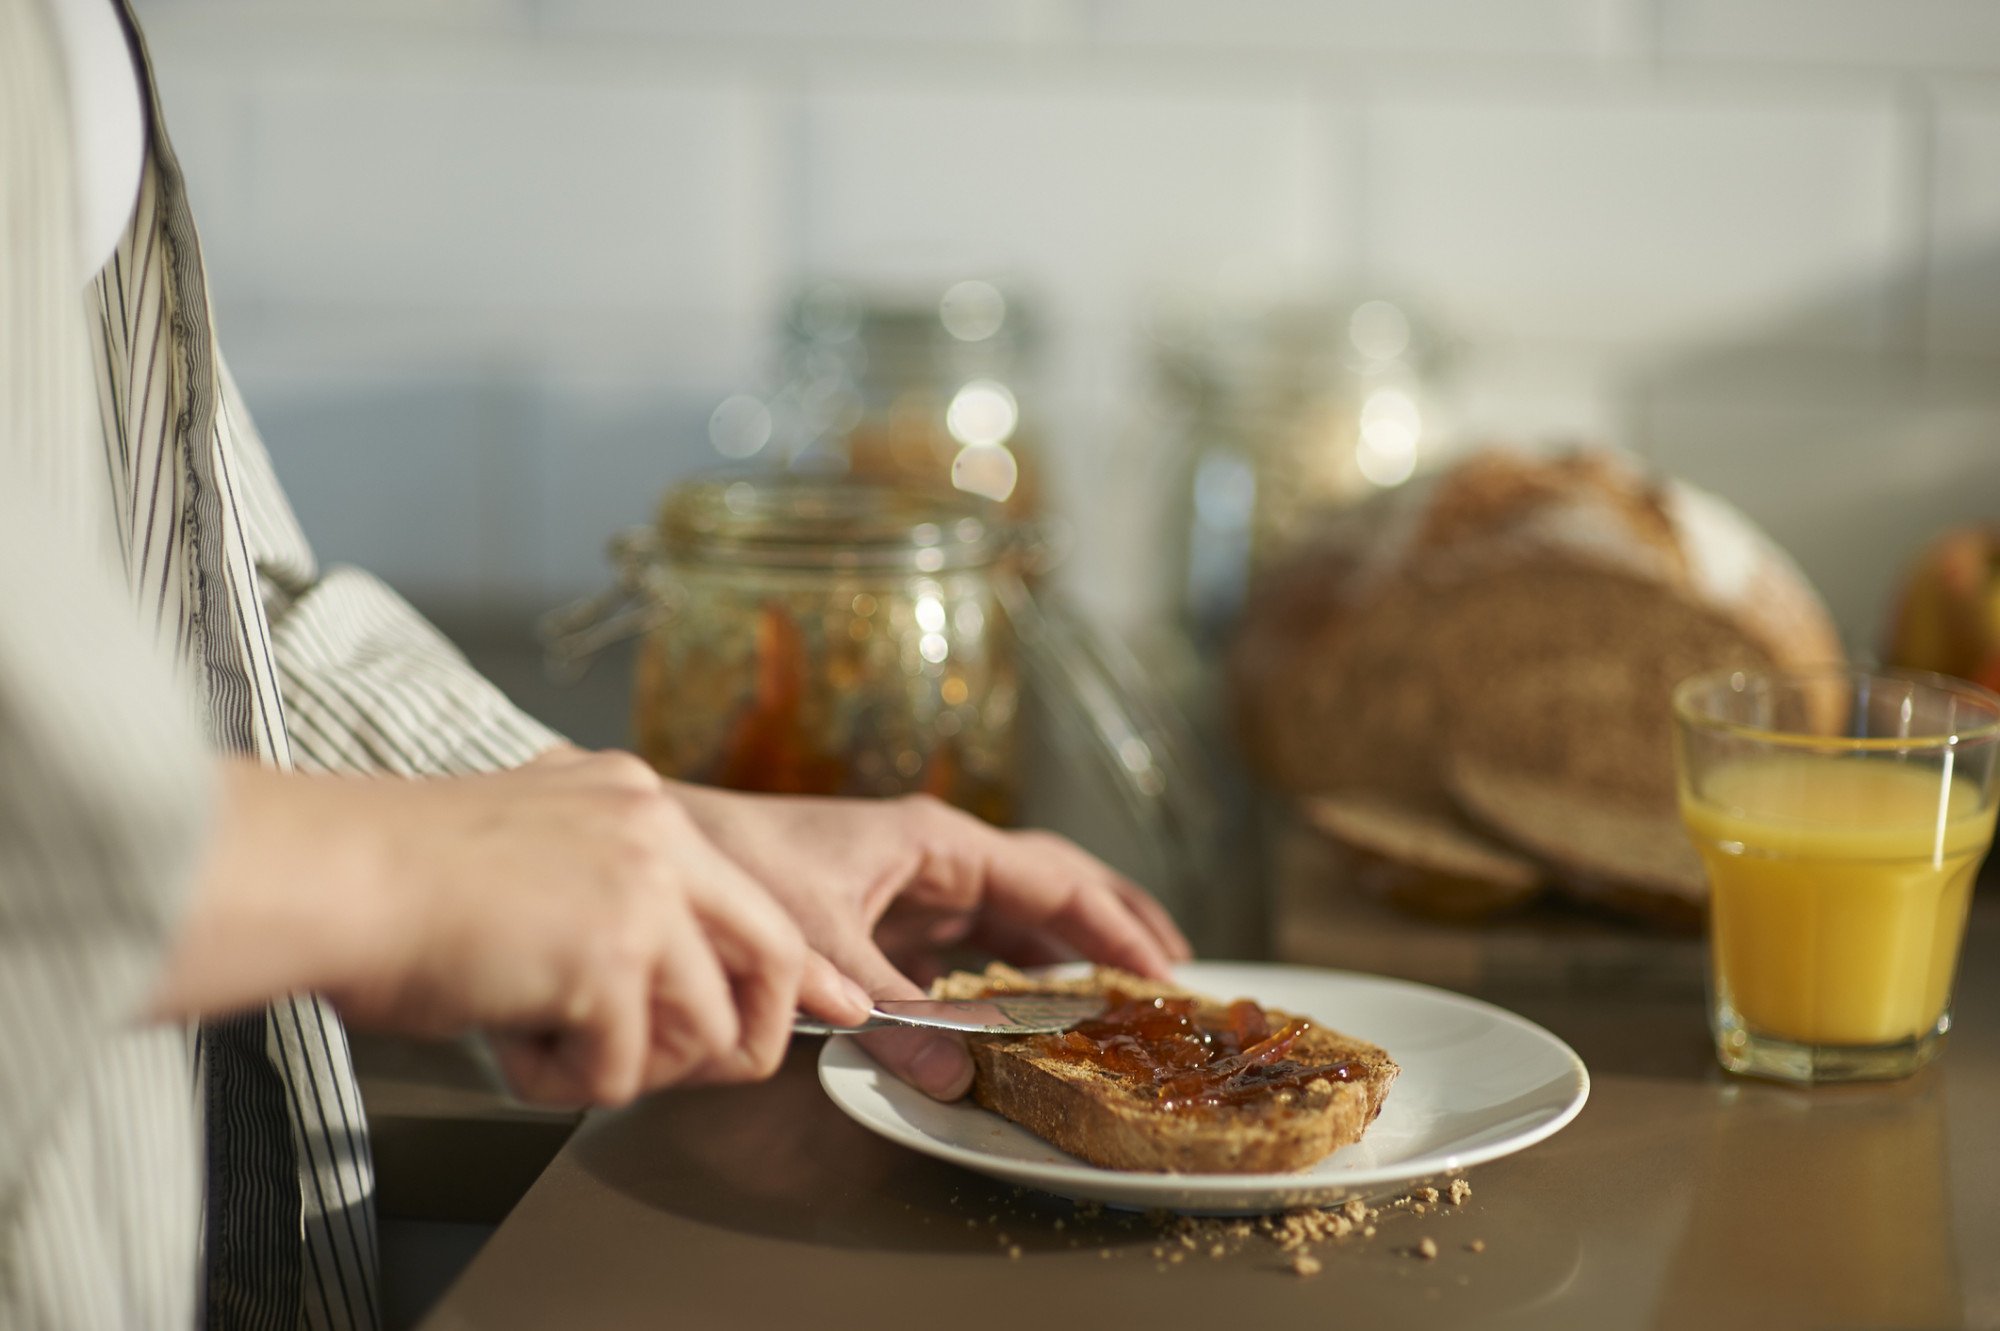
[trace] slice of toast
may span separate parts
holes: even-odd
[[[1180,1112],[1164,1104],[1152,1081],[1060,1055],[1061,1036],[973,1037],[968,1042],[975,1062],[974,1102],[1023,1126],[1071,1154],[1105,1168],[1161,1173],[1273,1173],[1300,1170],[1359,1138],[1378,1114],[1398,1067],[1383,1049],[1312,1022],[1286,1053],[1289,1059],[1308,1068],[1347,1064],[1349,1080],[1317,1078],[1234,1103]],[[1225,1024],[1227,1004],[1125,972],[1101,967],[1087,977],[1065,980],[1031,977],[997,963],[981,974],[958,971],[931,986],[938,998],[971,998],[997,992],[1076,993],[1119,992],[1136,999],[1195,997],[1201,1024]],[[1264,1010],[1273,1030],[1294,1019],[1293,1014]]]
[[[1308,824],[1346,851],[1348,875],[1356,886],[1412,914],[1445,921],[1468,922],[1486,919],[1528,904],[1542,894],[1547,876],[1540,864],[1470,827],[1448,810],[1421,810],[1365,796],[1327,795],[1302,798],[1299,806]]]
[[[1476,822],[1554,868],[1556,880],[1569,896],[1682,933],[1699,933],[1705,918],[1707,883],[1701,861],[1671,805],[1632,804],[1585,789],[1554,784],[1523,773],[1460,757],[1448,764],[1447,777],[1453,796]]]

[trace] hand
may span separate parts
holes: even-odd
[[[708,840],[653,773],[634,757],[563,749],[515,771],[480,777],[420,780],[305,777],[236,765],[225,784],[224,818],[160,1010],[206,1010],[306,987],[323,990],[355,1024],[429,1036],[488,1029],[509,1083],[526,1099],[555,1103],[620,1103],[656,1086],[758,1079],[778,1066],[799,1005],[837,1022],[859,1020],[868,1000],[807,945],[789,916]]]
[[[918,982],[937,974],[939,949],[962,942],[1028,966],[1081,956],[1162,978],[1172,962],[1192,956],[1188,943],[1165,910],[1144,891],[1065,839],[1042,831],[1003,832],[927,796],[881,801],[758,796],[672,783],[670,787],[711,841],[786,908],[811,945],[878,998],[922,997]],[[961,1040],[912,1031],[865,1036],[870,1052],[899,1076],[942,1100],[964,1095],[973,1074]]]

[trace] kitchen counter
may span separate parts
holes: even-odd
[[[1550,1027],[1581,1053],[1594,1077],[1590,1101],[1573,1124],[1542,1145],[1471,1171],[1472,1197],[1461,1207],[1384,1211],[1376,1236],[1320,1244],[1321,1272],[1300,1277],[1267,1240],[1232,1240],[1219,1258],[1202,1246],[1176,1262],[1155,1253],[1180,1246],[1144,1216],[1082,1215],[1070,1203],[1014,1189],[888,1144],[847,1120],[818,1090],[811,1041],[765,1086],[661,1094],[624,1110],[589,1115],[423,1324],[430,1331],[571,1327],[1008,1329],[1034,1323],[1161,1328],[1217,1326],[1933,1328],[2000,1325],[2000,951],[2000,902],[1987,895],[1975,907],[1951,1046],[1942,1062],[1904,1083],[1804,1090],[1724,1077],[1709,1055],[1698,996],[1486,987],[1480,993]],[[1415,1255],[1424,1236],[1438,1247],[1434,1261]]]

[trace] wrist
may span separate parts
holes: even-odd
[[[289,992],[337,990],[366,968],[382,943],[391,897],[384,872],[392,857],[378,805],[373,779],[313,776],[277,771],[240,759],[223,762],[215,816],[190,906],[152,1006],[160,1017],[185,1017],[245,1009]]]

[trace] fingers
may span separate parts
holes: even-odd
[[[1102,863],[1062,837],[1040,832],[999,833],[967,818],[959,851],[976,855],[986,888],[985,908],[997,927],[1043,931],[1090,959],[1156,978],[1167,978],[1174,955],[1187,949],[1186,941],[1154,902],[1154,913],[1142,911],[1137,901],[1145,895]]]
[[[1111,876],[1112,890],[1149,931],[1171,961],[1180,962],[1192,960],[1194,953],[1190,943],[1166,909],[1145,889],[1114,872]]]
[[[755,882],[703,839],[689,821],[679,855],[688,877],[692,910],[728,980],[731,1001],[740,1023],[737,1042],[695,1071],[689,1079],[704,1082],[734,1082],[771,1076],[782,1060],[811,963],[822,960],[811,952],[795,924]],[[825,970],[814,970],[815,1002],[834,1009],[841,1019],[865,1017],[866,1003],[845,985],[829,984]]]
[[[971,1087],[974,1065],[961,1037],[914,1030],[876,1031],[857,1037],[870,1054],[891,1073],[942,1102],[960,1099]],[[855,939],[836,949],[836,963],[878,999],[922,998],[925,992],[899,971],[868,939]]]
[[[578,747],[566,741],[560,740],[533,756],[523,767],[547,770],[560,770],[588,760],[592,755],[589,751]]]
[[[816,952],[808,952],[804,973],[800,983],[798,1004],[802,1010],[835,1024],[857,1025],[868,1019],[874,997],[860,983],[848,977],[830,960]]]
[[[489,1042],[509,1086],[517,1097],[529,1103],[565,1107],[593,1104],[619,1105],[631,1101],[643,1088],[648,1052],[643,996],[633,976],[626,982],[592,996],[587,1007],[577,1003],[575,1023],[560,1031],[525,1034],[494,1033]]]

